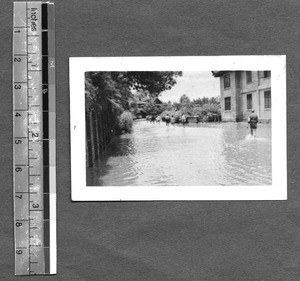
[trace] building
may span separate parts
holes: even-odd
[[[159,98],[155,98],[153,101],[156,106],[160,106],[162,103],[162,102]]]
[[[258,114],[260,121],[271,122],[271,71],[213,71],[213,76],[220,78],[220,97],[222,120],[225,121],[246,121],[253,108],[257,114]]]
[[[136,116],[139,118],[146,118],[147,114],[145,110],[144,109],[145,105],[146,107],[146,103],[145,101],[141,101],[141,98],[140,100],[136,102],[137,107],[136,112]]]
[[[152,101],[155,107],[159,109],[162,104],[162,101],[158,98],[156,98],[152,100],[150,98],[146,97],[144,98],[140,98],[136,101],[133,102],[133,105],[134,103],[136,107],[136,111],[135,113],[138,118],[144,118],[147,116],[147,112],[145,111],[145,107]]]

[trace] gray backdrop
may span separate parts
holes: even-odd
[[[299,92],[300,0],[246,1],[177,0],[127,1],[65,0],[56,2],[57,143],[58,274],[46,280],[181,280],[300,280],[300,223],[299,154]],[[288,201],[266,202],[115,202],[72,203],[70,199],[70,159],[68,61],[69,56],[112,56],[251,55],[287,54],[288,164]],[[1,186],[0,223],[0,280],[21,279],[14,277],[13,224],[12,199],[12,91],[11,84],[12,14],[12,1],[2,0],[0,12],[1,66],[0,70],[1,84],[0,118],[1,122],[0,144]],[[30,278],[41,281],[44,277]],[[21,280],[30,280],[26,276]]]

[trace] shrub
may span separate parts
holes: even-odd
[[[128,111],[124,111],[117,119],[117,126],[116,130],[118,134],[127,133],[128,133],[132,132],[133,122],[133,114]]]

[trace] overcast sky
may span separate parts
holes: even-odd
[[[176,77],[177,83],[171,90],[169,90],[161,93],[160,98],[164,103],[169,101],[174,102],[178,102],[180,98],[183,94],[187,95],[191,100],[204,97],[216,97],[220,95],[220,85],[219,78],[213,77],[210,71],[201,72],[197,72],[193,71],[194,72],[183,72],[182,77]]]

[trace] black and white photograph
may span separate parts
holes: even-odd
[[[285,120],[285,109],[275,112],[285,99],[283,75],[281,77],[282,57],[260,57],[260,63],[255,65],[255,59],[234,57],[233,64],[224,65],[221,58],[214,57],[212,61],[219,62],[220,68],[216,67],[216,63],[208,64],[205,58],[193,58],[202,66],[197,68],[197,63],[191,63],[183,58],[167,58],[165,62],[172,61],[171,65],[162,69],[162,64],[153,65],[153,61],[140,59],[143,69],[139,66],[135,71],[131,64],[128,57],[128,69],[113,69],[108,65],[106,71],[99,63],[99,71],[84,69],[81,88],[81,108],[85,114],[79,114],[82,110],[73,112],[82,119],[80,123],[70,127],[75,131],[80,129],[77,127],[83,125],[84,142],[72,155],[72,164],[80,162],[82,172],[75,174],[86,187],[98,187],[100,192],[106,189],[119,190],[154,189],[159,195],[159,189],[177,192],[181,189],[183,193],[191,190],[190,199],[199,199],[198,195],[193,193],[198,187],[199,191],[217,192],[216,199],[227,188],[239,189],[238,195],[262,187],[269,189],[276,185],[276,165],[283,165],[275,157],[280,155],[279,147],[284,154],[285,146],[276,147],[278,139],[274,139],[274,135],[285,135],[285,129],[280,126]],[[286,168],[280,170],[283,179]],[[127,63],[122,62],[122,68],[126,67]],[[236,62],[242,61],[234,69]],[[77,157],[84,152],[84,157]],[[146,67],[150,61],[151,67]]]

